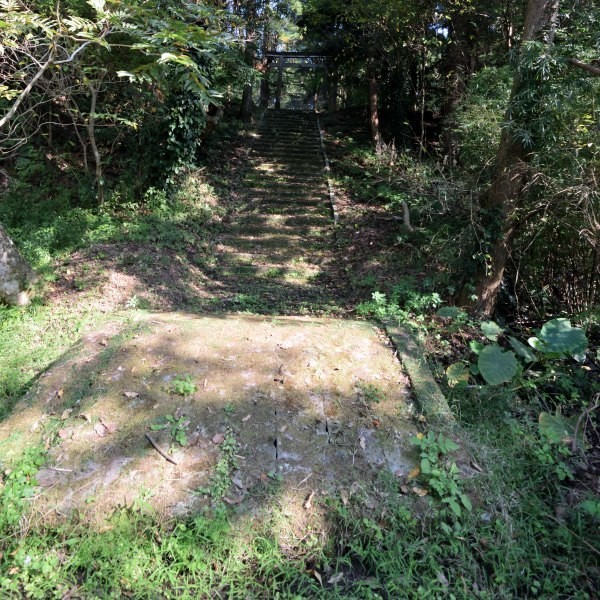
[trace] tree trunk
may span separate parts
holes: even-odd
[[[2,227],[0,225],[0,301],[10,305],[22,306],[29,303],[29,296],[28,289],[36,281],[36,277],[33,271],[18,251],[15,245]]]
[[[491,186],[481,199],[482,219],[483,230],[490,233],[487,264],[481,266],[476,274],[475,283],[477,299],[474,308],[476,313],[489,317],[494,311],[510,251],[511,242],[517,225],[522,226],[522,223],[517,223],[517,210],[527,179],[527,166],[533,151],[526,148],[520,140],[516,138],[511,130],[505,129],[502,135],[497,154]],[[525,21],[522,43],[545,37],[546,43],[552,44],[560,0],[529,0]],[[524,89],[527,82],[527,74],[515,73],[509,104],[509,110]],[[470,304],[467,298],[468,292],[463,288],[458,300],[462,304]]]
[[[252,122],[254,112],[253,91],[252,79],[250,81],[246,83],[243,90],[240,113],[240,119],[245,122]],[[248,38],[246,42],[244,53],[244,62],[249,67],[254,68],[255,53],[253,40],[255,33],[253,29],[248,28],[246,34]],[[250,13],[249,19],[254,18],[254,13]]]
[[[86,125],[88,137],[94,158],[95,164],[95,171],[98,203],[101,207],[104,202],[104,182],[102,164],[100,153],[96,142],[95,133],[95,123],[97,102],[97,98],[100,85],[100,80],[95,88],[91,83],[88,87],[91,95],[91,102],[90,111]]]
[[[369,86],[369,117],[371,136],[373,143],[378,147],[379,147],[381,140],[379,125],[378,104],[378,87],[377,80],[374,73],[371,73],[368,80]]]
[[[338,77],[335,71],[330,74],[330,81],[328,99],[328,111],[333,114],[337,112],[338,104],[337,106],[338,88]]]
[[[269,31],[268,22],[264,26],[262,42],[261,78],[260,83],[260,96],[259,105],[261,109],[267,109],[268,105],[270,92],[269,77],[269,68],[267,59],[265,55],[267,54],[269,47],[270,32]]]

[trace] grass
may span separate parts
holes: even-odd
[[[47,441],[23,446],[23,454],[8,461],[0,446],[0,597],[6,598],[322,598],[366,599],[399,598],[594,598],[600,585],[600,541],[598,517],[585,510],[580,489],[557,478],[557,456],[542,443],[532,409],[523,399],[507,393],[484,396],[454,388],[451,396],[462,427],[462,447],[445,453],[421,448],[433,468],[405,483],[383,469],[375,487],[348,496],[315,498],[317,509],[325,514],[324,522],[311,524],[303,537],[289,536],[289,521],[283,506],[283,482],[272,472],[252,493],[259,502],[259,514],[247,514],[221,500],[229,489],[238,451],[234,430],[227,430],[208,487],[196,491],[210,501],[206,508],[189,517],[168,519],[152,510],[142,497],[108,515],[104,529],[92,529],[76,515],[55,524],[30,511],[29,497],[38,492],[35,477],[48,452]],[[0,215],[32,261],[51,281],[54,262],[75,250],[96,243],[132,239],[182,251],[188,247],[206,256],[204,246],[214,209],[198,196],[198,185],[191,180],[176,200],[154,190],[141,205],[120,202],[101,211],[83,205],[73,210],[71,200],[59,197],[49,204],[32,184],[42,174],[32,158],[22,168],[32,203],[19,212],[18,194],[0,206]],[[0,308],[0,419],[9,414],[17,400],[41,372],[68,350],[87,327],[98,325],[101,319],[84,301],[51,306],[40,301],[23,310]],[[434,328],[422,315],[438,306],[441,298],[422,281],[396,283],[362,307],[364,314],[414,321],[420,315],[419,330],[448,350],[461,330]],[[390,204],[401,191],[381,183],[374,157],[359,147],[344,167],[356,190]],[[265,299],[247,289],[234,296],[233,309],[252,312],[277,312]],[[196,390],[194,382],[183,376],[174,381],[171,392],[185,398]],[[359,391],[367,408],[383,400],[375,386],[361,385]],[[432,231],[439,214],[422,198],[423,227]],[[357,286],[373,289],[380,278],[374,274],[349,274]],[[443,500],[467,494],[471,510],[451,511]],[[184,443],[185,423],[174,417],[165,425]],[[417,180],[422,177],[407,164],[403,170]],[[237,406],[229,404],[224,415],[231,419]],[[135,261],[135,256],[123,254],[123,262]],[[307,315],[320,308],[306,304]],[[450,469],[454,463],[461,465],[460,473]],[[352,171],[352,159],[363,166]],[[199,187],[208,198],[211,190]]]
[[[81,336],[86,327],[99,324],[100,320],[96,311],[82,304],[76,307],[64,306],[58,309],[37,301],[25,309],[0,307],[0,354],[3,358],[0,362],[0,420],[7,416],[16,402],[30,386],[35,377],[72,346]]]
[[[597,577],[598,557],[584,541],[593,542],[593,521],[582,514],[573,514],[562,522],[553,517],[553,505],[539,495],[540,484],[549,490],[556,485],[539,469],[533,477],[518,435],[507,444],[504,430],[498,433],[504,444],[479,458],[486,469],[485,475],[462,482],[477,502],[473,511],[456,518],[443,511],[437,501],[404,494],[395,477],[383,472],[375,489],[358,491],[348,499],[319,500],[328,515],[326,523],[299,539],[283,538],[286,520],[278,501],[280,486],[265,482],[263,515],[245,516],[221,503],[186,519],[164,521],[141,502],[117,509],[108,519],[104,531],[92,530],[75,517],[65,524],[56,526],[37,524],[33,514],[27,521],[27,497],[32,493],[36,471],[43,460],[44,449],[31,448],[5,478],[0,497],[3,519],[0,523],[0,592],[4,598],[61,598],[69,591],[85,598],[134,597],[138,598],[257,597],[304,598],[424,598],[449,597],[512,598],[517,597],[564,598],[593,598]],[[231,471],[235,466],[235,440],[229,434],[207,493],[218,501],[228,486]],[[472,431],[471,442],[479,447],[498,441],[482,430]]]

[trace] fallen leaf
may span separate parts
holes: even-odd
[[[113,422],[109,422],[101,421],[102,424],[105,428],[107,433],[110,434],[114,433],[117,429],[117,424]]]
[[[313,492],[312,490],[306,499],[303,505],[303,508],[307,510],[311,508],[312,506],[312,500],[315,494],[314,490]]]
[[[415,486],[411,488],[412,490],[412,492],[421,497],[428,495],[428,490]]]
[[[374,499],[369,497],[364,501],[364,506],[370,510],[372,510],[376,507],[376,503]]]
[[[279,430],[280,433],[284,433],[287,430],[288,426],[289,425],[284,425],[280,427]]]
[[[86,422],[91,423],[91,417],[89,413],[80,413],[78,416],[78,418],[84,419]]]
[[[103,346],[107,346],[108,344],[108,343],[107,339],[104,338],[99,341],[99,344]]]
[[[407,481],[408,480],[414,479],[420,475],[421,471],[419,466],[414,467],[409,473],[407,477]]]
[[[62,398],[64,394],[64,392],[63,388],[61,388],[57,391],[56,395],[57,393],[58,398]]]
[[[245,498],[245,494],[241,494],[243,495],[237,495],[223,496],[223,501],[230,505],[233,505],[241,503],[244,499]]]
[[[107,430],[106,426],[101,422],[99,422],[95,424],[94,429],[98,436],[103,437],[105,437]]]
[[[225,437],[223,433],[217,433],[214,437],[213,435],[212,441],[213,443],[218,445],[223,443]]]
[[[308,574],[313,576],[320,584],[320,585],[324,584],[322,582],[322,577],[319,572],[313,569],[310,570],[306,572],[308,573]]]
[[[263,473],[260,474],[260,480],[263,482],[267,481],[269,477],[268,476],[267,474],[263,472]]]
[[[344,578],[344,574],[343,572],[339,572],[330,577],[327,584],[334,585],[338,583]]]
[[[372,421],[372,425],[376,428],[380,426],[380,422],[381,423],[379,419],[373,419]]]
[[[349,501],[349,497],[347,491],[342,489],[341,491],[340,489],[340,497],[344,506],[346,506],[347,505]]]
[[[70,416],[73,411],[73,408],[69,408],[64,410],[60,418],[62,419],[60,420],[66,420]]]
[[[242,417],[242,422],[246,422],[250,419],[252,415],[250,414],[246,415],[243,419]]]
[[[30,428],[30,432],[33,432],[37,430],[39,426],[39,421],[35,421],[31,426]]]
[[[478,463],[473,460],[472,459],[471,464],[472,468],[481,473],[483,473],[483,469],[482,468]]]
[[[58,435],[60,439],[66,439],[70,438],[72,433],[72,429],[70,428],[63,428],[58,431]]]
[[[139,397],[140,394],[136,392],[125,391],[124,394],[127,398],[135,398]]]
[[[406,495],[407,494],[409,493],[409,487],[403,484],[401,486],[400,484],[400,489],[401,493]]]
[[[359,444],[362,449],[365,450],[366,448],[366,441],[364,437],[365,436],[360,436],[359,440]]]
[[[444,573],[440,572],[439,572],[437,576],[438,580],[443,586],[447,588],[449,586],[449,582],[447,578]]]

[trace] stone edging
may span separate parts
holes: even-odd
[[[410,380],[419,408],[429,423],[450,426],[456,423],[455,418],[449,406],[445,397],[434,378],[427,364],[423,350],[411,334],[404,329],[386,323],[384,327],[387,334],[397,351],[403,366]]]
[[[339,220],[339,215],[336,204],[333,183],[331,176],[331,170],[329,161],[325,147],[323,131],[318,114],[317,115],[317,124],[320,138],[321,150],[324,161],[324,168],[327,180],[329,199],[333,216],[334,225],[337,225]]]

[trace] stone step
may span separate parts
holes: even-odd
[[[333,221],[329,217],[320,215],[304,215],[272,214],[264,213],[258,214],[245,215],[241,217],[237,224],[245,226],[246,225],[270,227],[284,227],[282,228],[296,227],[300,228],[307,227],[327,227],[333,225]]]
[[[310,145],[317,147],[320,147],[320,136],[312,132],[307,135],[307,133],[297,133],[286,131],[265,131],[267,130],[257,132],[254,137],[254,144],[261,144],[270,143],[283,145],[287,144]]]
[[[253,149],[280,150],[284,152],[290,149],[290,145],[296,148],[301,148],[304,150],[313,150],[316,152],[321,152],[321,142],[317,139],[313,140],[309,140],[306,138],[282,139],[278,137],[270,136],[263,138],[257,138],[252,147]]]
[[[309,176],[322,178],[326,177],[322,162],[302,162],[293,164],[288,162],[271,160],[265,161],[253,159],[254,167],[251,171],[247,172],[247,177],[257,176],[261,178],[266,175],[275,177],[280,176],[294,177],[301,176]]]
[[[248,204],[246,214],[264,214],[281,215],[290,217],[297,216],[316,216],[330,218],[332,213],[331,207],[327,202],[321,202],[313,204],[305,203],[296,203],[288,201],[280,201],[266,200]]]
[[[246,238],[250,237],[256,239],[269,238],[273,236],[284,236],[292,238],[309,238],[325,234],[327,230],[322,224],[316,225],[293,226],[280,224],[274,225],[267,225],[263,223],[245,223],[239,222],[229,226],[223,233],[231,238],[239,236]]]
[[[236,247],[241,253],[248,253],[269,254],[275,251],[284,251],[295,252],[298,259],[305,255],[307,251],[310,251],[311,246],[317,246],[316,241],[309,245],[305,239],[290,239],[285,237],[283,238],[271,238],[262,240],[237,238],[233,239],[225,238],[219,242],[225,246]]]
[[[300,192],[291,190],[267,190],[263,188],[254,188],[256,189],[247,190],[247,194],[244,198],[246,203],[254,206],[271,205],[288,205],[313,207],[325,204],[327,200],[326,194],[321,192],[309,193],[302,189]]]
[[[305,184],[312,187],[315,183],[324,184],[325,180],[322,173],[315,174],[314,172],[290,173],[279,171],[255,171],[253,174],[247,175],[245,181],[250,184],[272,185],[274,184],[284,186],[290,184]]]
[[[322,175],[300,174],[296,175],[274,172],[276,173],[266,173],[263,175],[254,174],[245,178],[244,183],[249,186],[253,186],[261,189],[277,187],[284,189],[287,187],[304,187],[308,190],[314,191],[319,188],[327,190],[326,181]]]
[[[218,270],[220,275],[227,276],[247,276],[261,278],[295,280],[313,277],[321,271],[318,265],[291,265],[287,264],[277,265],[251,264],[242,264],[229,261],[219,265]]]
[[[276,160],[281,161],[289,160],[291,158],[297,159],[306,157],[307,158],[318,159],[322,162],[322,156],[320,148],[304,148],[297,146],[298,147],[278,148],[272,148],[259,149],[254,147],[252,151],[253,156],[271,157]]]
[[[301,254],[296,247],[278,248],[272,248],[267,250],[262,246],[248,245],[240,249],[233,239],[231,244],[225,243],[218,243],[217,250],[223,254],[219,259],[219,265],[222,261],[226,261],[231,257],[235,257],[234,261],[243,264],[264,264],[272,266],[293,263],[305,264],[309,265],[318,264],[317,258],[312,261]]]

